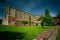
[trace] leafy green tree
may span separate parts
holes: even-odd
[[[42,15],[41,15],[38,20],[38,21],[42,21],[41,24],[42,28],[43,28],[45,20],[45,17]]]
[[[29,21],[24,20],[23,19],[22,24],[24,24],[24,26],[29,23],[27,22]]]
[[[45,15],[44,13],[45,17],[45,20],[48,25],[52,25],[53,21],[52,22],[52,18],[48,9],[47,7],[45,10]]]
[[[42,20],[41,25],[43,29],[44,24],[47,25],[52,25],[53,21],[52,22],[52,18],[48,9],[46,7],[45,12],[45,14],[39,17],[41,18],[37,19],[40,21],[41,19],[41,22]]]

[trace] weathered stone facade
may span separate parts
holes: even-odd
[[[12,8],[8,6],[7,6],[5,10],[4,19],[6,21],[8,21],[8,25],[24,25],[20,22],[23,20],[27,20],[29,23],[27,25],[31,24],[32,25],[36,25],[36,23],[39,24],[40,26],[40,21],[37,21],[37,19],[42,15],[38,15],[36,16],[24,11],[15,9],[16,8]],[[30,18],[29,19],[29,17],[30,17]],[[37,23],[37,22],[38,22],[39,23]]]

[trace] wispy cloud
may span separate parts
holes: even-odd
[[[28,10],[29,10],[33,9],[36,5],[36,3],[32,1],[31,1],[26,5],[23,7]]]

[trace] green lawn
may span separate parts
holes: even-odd
[[[0,26],[0,31],[7,31],[16,32],[25,33],[25,39],[23,40],[30,40],[34,39],[34,37],[38,34],[39,34],[45,30],[47,30],[53,27],[51,26],[44,26],[43,30],[41,27],[42,26]]]
[[[59,28],[56,40],[60,40],[60,28]]]

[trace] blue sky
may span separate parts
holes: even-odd
[[[0,17],[3,17],[4,13],[4,10],[7,5],[8,5],[14,8],[26,11],[29,13],[34,14],[32,15],[44,14],[45,9],[48,8],[50,10],[50,14],[54,16],[57,12],[59,9],[60,11],[60,0],[1,0],[0,3]]]

